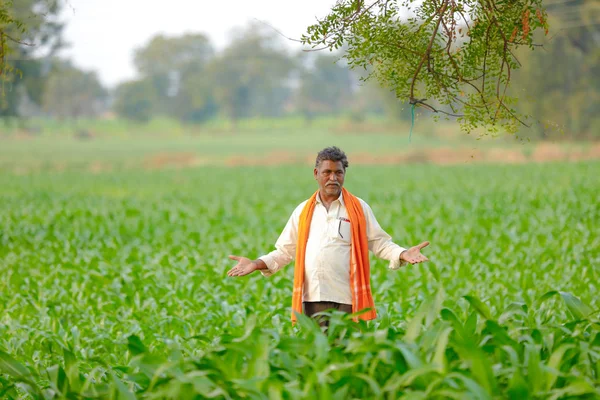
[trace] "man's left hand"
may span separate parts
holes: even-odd
[[[413,264],[424,262],[429,259],[420,252],[423,248],[428,246],[430,243],[426,241],[416,246],[414,246],[402,252],[400,256],[400,261],[406,261]]]

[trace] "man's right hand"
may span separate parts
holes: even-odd
[[[265,269],[266,269],[266,265],[262,268],[258,263],[245,257],[230,255],[229,258],[238,262],[231,270],[227,272],[227,276],[244,276],[249,274],[259,269]],[[259,260],[261,264],[265,263]]]

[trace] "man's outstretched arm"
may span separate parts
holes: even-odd
[[[404,261],[413,264],[424,262],[430,260],[420,252],[423,248],[428,246],[430,244],[428,240],[403,251],[400,255],[400,261]]]
[[[231,270],[227,272],[227,276],[242,276],[247,275],[257,270],[268,270],[267,266],[264,261],[260,259],[252,260],[246,257],[231,255],[230,254],[229,258],[238,262]]]
[[[399,268],[408,263],[414,264],[428,261],[427,257],[420,253],[421,249],[429,245],[428,241],[419,244],[406,249],[393,242],[391,236],[381,228],[369,205],[363,202],[363,207],[367,224],[367,235],[369,243],[369,248],[377,257],[390,261],[389,268],[394,270]]]
[[[268,277],[292,261],[295,257],[299,215],[302,209],[303,202],[294,212],[290,218],[275,245],[275,250],[254,260],[244,257],[230,255],[229,258],[239,262],[226,274],[229,276],[244,276],[258,270],[263,276]]]

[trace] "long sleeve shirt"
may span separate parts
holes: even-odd
[[[331,204],[328,211],[323,204],[318,194],[311,222],[305,257],[305,275],[303,293],[303,302],[327,301],[348,304],[352,303],[350,284],[351,230],[346,207],[342,195]],[[300,215],[308,200],[296,207],[275,245],[275,250],[259,258],[265,263],[268,269],[260,272],[265,276],[270,276],[295,259]],[[359,198],[366,220],[368,247],[377,257],[390,261],[390,269],[397,269],[406,263],[400,261],[400,254],[406,249],[394,243],[389,235],[380,226],[368,204]]]

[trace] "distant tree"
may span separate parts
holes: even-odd
[[[116,90],[113,108],[118,115],[125,118],[139,122],[147,122],[153,117],[153,107],[156,102],[158,97],[155,86],[150,80],[139,80],[137,81],[132,81],[121,84]]]
[[[266,32],[263,27],[253,24],[237,32],[229,46],[210,63],[208,71],[214,86],[214,95],[220,110],[235,124],[241,117],[260,116],[280,116],[284,111],[284,106],[290,95],[290,75],[294,67],[294,61],[286,52],[278,37]]]
[[[600,138],[600,39],[600,4],[592,0],[577,0],[572,2],[554,2],[548,6],[549,19],[554,31],[552,40],[544,46],[544,51],[536,52],[520,51],[517,55],[524,66],[515,74],[513,92],[526,100],[519,103],[518,110],[533,116],[536,136],[543,139],[566,138],[570,139],[587,138]]]
[[[206,65],[214,56],[214,50],[207,36],[200,34],[187,34],[182,36],[170,37],[159,35],[152,38],[146,46],[135,50],[134,63],[141,77],[152,82],[156,95],[156,103],[154,107],[155,112],[182,118],[197,113],[209,112],[205,110],[191,108],[184,110],[180,108],[190,104],[181,100],[190,97],[188,91],[194,89],[185,86],[191,82],[197,82],[197,77],[202,74]]]
[[[344,60],[340,60],[340,56],[332,54],[320,54],[309,53],[300,74],[299,85],[296,95],[296,105],[298,110],[309,120],[317,115],[328,114],[337,114],[348,107],[350,99],[352,95],[352,78],[349,68],[344,64]]]
[[[357,91],[353,97],[353,108],[363,113],[370,114],[378,114],[384,116],[391,121],[406,120],[410,119],[410,106],[398,99],[395,94],[389,88],[381,87],[375,80],[369,80],[361,83]]]
[[[214,95],[215,89],[212,81],[205,68],[200,68],[196,69],[188,69],[182,74],[179,91],[171,100],[173,107],[172,115],[184,123],[202,123],[215,116],[218,111],[218,106]]]
[[[541,0],[409,0],[405,1],[391,0],[339,0],[333,7],[330,14],[308,29],[302,40],[306,44],[319,48],[337,49],[343,45],[348,46],[347,57],[351,66],[359,69],[373,65],[373,76],[396,93],[397,97],[405,102],[437,111],[457,115],[463,129],[469,131],[481,126],[495,132],[500,127],[514,133],[520,123],[526,123],[513,107],[516,98],[507,94],[507,88],[513,73],[520,65],[514,54],[518,46],[534,47],[533,34],[538,28],[547,29],[546,15]],[[437,100],[443,107],[435,108],[425,98]]]
[[[46,87],[43,98],[43,108],[45,112],[53,116],[61,118],[68,118],[91,117],[96,116],[103,111],[107,96],[107,92],[102,86],[95,72],[88,72],[78,69],[69,62],[61,61],[55,61],[53,66],[47,77]]]

